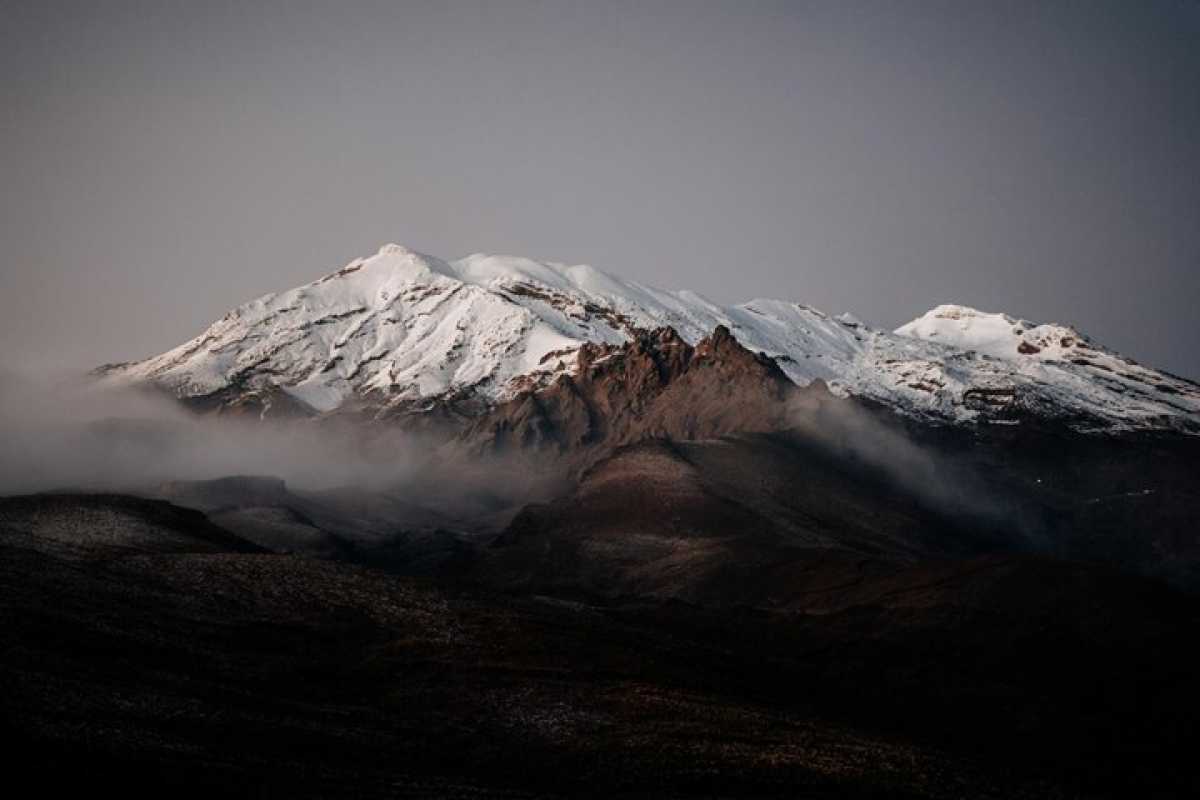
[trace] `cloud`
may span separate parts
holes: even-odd
[[[395,425],[354,423],[336,418],[275,421],[199,415],[184,410],[172,398],[152,391],[102,386],[79,374],[35,375],[3,370],[0,383],[0,495],[59,490],[150,492],[165,481],[202,480],[235,475],[268,475],[283,478],[294,489],[322,489],[348,486],[409,496],[424,505],[488,508],[508,505],[541,495],[547,481],[489,456],[467,460],[450,452],[434,437],[399,430]]]

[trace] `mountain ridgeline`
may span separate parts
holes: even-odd
[[[1029,322],[1000,314],[943,304],[894,332],[876,330],[847,314],[835,317],[797,303],[762,299],[724,308],[688,291],[667,292],[632,283],[592,268],[476,254],[451,263],[389,244],[372,257],[358,259],[312,284],[257,299],[233,310],[198,337],[157,357],[98,370],[108,383],[155,385],[198,409],[273,415],[352,414],[419,424],[424,419],[477,417],[525,392],[595,365],[599,348],[639,342],[663,327],[694,348],[722,327],[749,351],[773,358],[784,376],[800,387],[822,380],[833,394],[877,403],[908,417],[940,424],[1002,423],[1030,416],[1093,432],[1153,430],[1195,432],[1200,430],[1200,386],[1108,351],[1071,327]]]

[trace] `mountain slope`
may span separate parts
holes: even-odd
[[[867,397],[907,414],[944,421],[1011,420],[1027,414],[1061,419],[1081,429],[1200,429],[1200,386],[1144,367],[1105,350],[1069,328],[1040,325],[945,305],[893,333],[873,329],[847,315],[835,318],[801,304],[762,299],[724,308],[688,291],[664,292],[614,277],[592,268],[476,254],[451,263],[390,244],[373,256],[357,260],[316,282],[241,305],[186,344],[148,360],[101,368],[110,381],[153,383],[200,407],[278,414],[364,410],[377,416],[462,404],[471,414],[577,370],[579,347],[585,343],[619,345],[641,332],[669,326],[692,345],[723,325],[747,348],[774,357],[787,377],[801,385],[823,379],[834,393]]]
[[[1200,468],[1200,441],[1193,437],[1087,436],[1029,426],[971,429],[909,425],[893,415],[840,414],[835,401],[818,406],[799,427],[780,432],[742,434],[699,440],[647,439],[622,447],[584,471],[576,486],[549,502],[527,505],[472,568],[487,582],[539,592],[603,596],[655,595],[702,603],[743,603],[782,608],[809,596],[811,585],[853,585],[867,565],[902,564],[987,555],[1037,554],[1163,579],[1192,592],[1200,588],[1200,490],[1194,478]]]

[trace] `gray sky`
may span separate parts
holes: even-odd
[[[1126,355],[1200,379],[1200,4],[1192,0],[1129,3],[729,2],[254,3],[60,2],[4,2],[0,36],[0,171],[4,184],[0,222],[0,362],[21,366],[31,359],[62,367],[142,357],[181,343],[241,301],[313,279],[391,240],[448,258],[481,250],[584,263],[665,288],[692,288],[723,303],[765,296],[801,301],[891,328],[941,302],[955,301],[1039,320],[1072,323]]]

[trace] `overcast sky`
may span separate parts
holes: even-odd
[[[316,278],[391,240],[449,259],[480,250],[587,264],[663,288],[691,288],[725,303],[764,296],[795,300],[891,328],[950,300],[1038,320],[1071,323],[1122,353],[1200,379],[1200,6],[1192,0],[1117,3],[925,2],[459,2],[6,2],[0,29],[0,173],[5,184],[0,209],[0,364],[86,365],[145,356],[175,346],[242,301]]]

